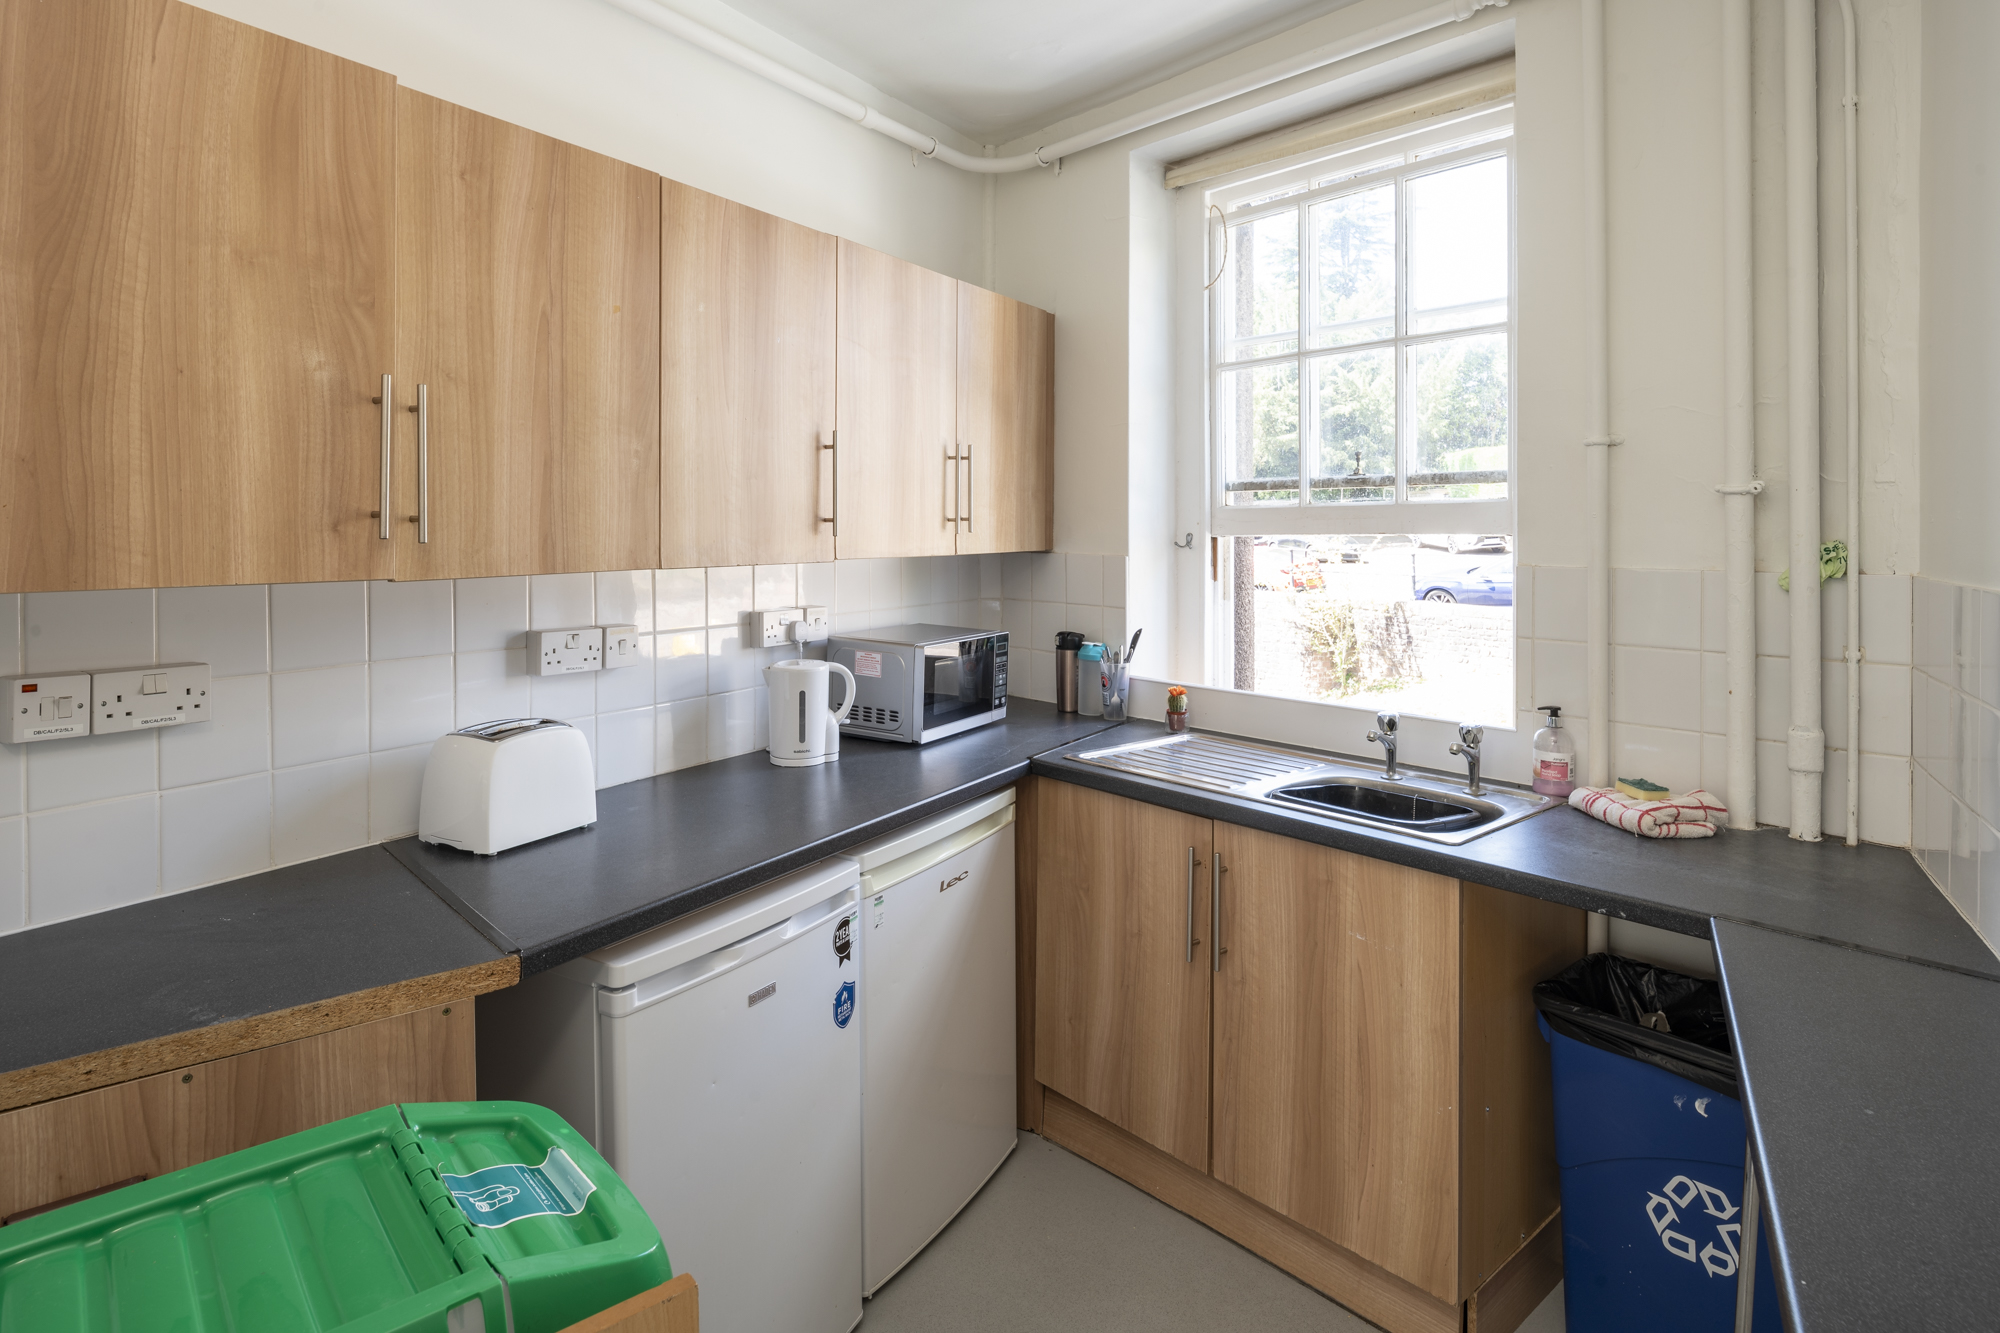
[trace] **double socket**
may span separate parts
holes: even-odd
[[[825,641],[828,637],[828,615],[826,607],[787,607],[743,613],[742,642],[745,647],[772,647]]]
[[[16,744],[94,734],[98,735],[163,728],[206,721],[210,714],[211,669],[207,663],[177,663],[154,666],[84,673],[55,673],[4,678],[0,685],[8,704],[8,742]]]
[[[641,661],[641,647],[636,625],[611,625],[532,631],[528,635],[528,668],[531,675],[548,676],[596,671],[636,665]]]

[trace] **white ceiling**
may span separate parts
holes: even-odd
[[[1348,4],[1350,0],[861,0],[727,0],[734,8],[799,45],[980,142],[1002,143]]]

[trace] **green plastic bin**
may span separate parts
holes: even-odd
[[[0,1228],[0,1333],[510,1333],[552,1333],[667,1280],[673,1275],[658,1232],[635,1198],[596,1152],[553,1111],[521,1102],[469,1102],[389,1106],[252,1148]]]

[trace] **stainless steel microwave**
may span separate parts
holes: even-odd
[[[852,672],[857,686],[854,706],[842,728],[843,735],[921,744],[1006,718],[1008,633],[929,624],[910,624],[829,637],[827,657]]]

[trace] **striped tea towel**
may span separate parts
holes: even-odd
[[[1595,789],[1578,787],[1569,794],[1569,804],[1611,825],[1642,836],[1657,838],[1696,838],[1713,836],[1717,829],[1716,819],[1727,815],[1726,809],[1713,794],[1698,789],[1676,797],[1644,801],[1627,798],[1613,788]]]

